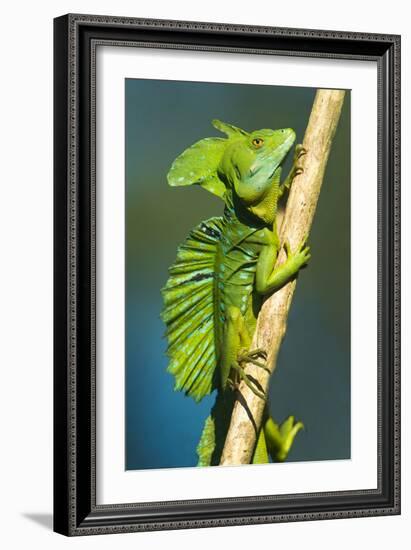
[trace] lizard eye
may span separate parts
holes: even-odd
[[[252,143],[255,148],[259,148],[263,145],[264,141],[262,138],[254,138],[252,141]]]

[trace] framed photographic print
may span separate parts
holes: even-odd
[[[55,207],[54,530],[66,536],[396,514],[400,513],[400,275],[399,262],[400,140],[400,40],[399,36],[67,14],[54,20],[55,76]]]

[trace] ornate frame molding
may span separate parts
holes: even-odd
[[[71,14],[55,19],[55,357],[55,524],[55,531],[68,535],[79,535],[233,525],[400,514],[400,36],[389,35],[161,20]],[[378,322],[378,442],[379,477],[377,490],[295,495],[268,496],[96,506],[95,393],[96,368],[95,361],[95,275],[95,228],[95,106],[96,48],[103,44],[117,46],[166,48],[289,56],[341,58],[377,62],[378,66]]]

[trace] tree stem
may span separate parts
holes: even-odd
[[[296,177],[292,184],[280,233],[281,245],[287,238],[293,251],[310,231],[332,142],[340,116],[345,94],[344,90],[317,90],[303,143],[308,153],[302,157],[301,162],[304,172]],[[285,334],[288,314],[296,284],[295,279],[266,299],[259,314],[251,349],[262,348],[268,351],[267,365],[271,374],[251,364],[247,365],[246,372],[259,382],[267,395],[270,375],[274,372],[281,343]],[[265,401],[257,396],[242,382],[238,391],[238,397],[235,403],[220,463],[222,465],[250,464],[256,443],[256,437],[261,424]],[[282,246],[275,265],[281,265],[287,257]]]

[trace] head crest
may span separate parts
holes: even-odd
[[[214,119],[212,123],[214,127],[227,135],[229,139],[223,138],[205,138],[195,143],[178,156],[173,163],[167,175],[168,182],[170,186],[187,186],[195,184],[200,185],[212,193],[224,199],[226,189],[224,184],[218,176],[217,170],[225,150],[227,144],[232,137],[242,135],[248,135],[245,131],[226,123]]]

